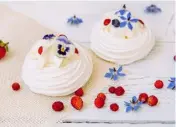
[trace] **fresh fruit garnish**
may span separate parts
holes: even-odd
[[[43,46],[40,46],[38,49],[38,53],[41,55],[43,51]]]
[[[12,88],[14,91],[18,91],[20,88],[20,84],[16,82],[12,84]]]
[[[115,94],[118,96],[120,96],[124,94],[125,92],[124,88],[120,86],[115,89]]]
[[[105,19],[104,22],[105,27],[107,25],[111,22],[111,19]]]
[[[111,86],[109,89],[110,94],[111,93],[115,93],[115,87]]]
[[[98,97],[94,100],[94,105],[98,108],[102,108],[104,106],[105,102],[102,98]]]
[[[144,25],[144,22],[143,21],[139,19],[138,21],[143,25]]]
[[[52,109],[55,111],[62,111],[64,108],[64,104],[62,102],[58,101],[54,102],[52,105]]]
[[[73,96],[71,99],[71,105],[77,110],[81,110],[83,106],[83,100],[78,96]]]
[[[110,109],[115,112],[119,110],[119,108],[118,104],[114,103],[113,102],[110,106]]]
[[[78,54],[79,54],[79,52],[77,48],[75,48],[75,53]]]
[[[120,23],[118,19],[113,19],[112,21],[112,25],[115,27],[119,27],[120,25]]]
[[[75,95],[80,96],[80,97],[84,95],[84,92],[82,88],[79,88],[79,89],[75,91]]]
[[[8,51],[8,47],[9,41],[8,43],[4,43],[1,39],[0,41],[0,59],[4,58],[6,54]]]
[[[149,95],[148,101],[147,101],[149,106],[153,106],[157,105],[158,101],[158,98],[156,96],[152,95],[150,97]]]
[[[176,55],[173,57],[174,61],[176,61]]]
[[[97,96],[97,98],[102,98],[105,102],[106,97],[104,93],[99,93]]]
[[[146,103],[148,99],[148,95],[146,93],[142,93],[139,95],[139,99],[138,97],[139,101],[140,101],[144,103]]]
[[[157,80],[154,84],[156,88],[160,89],[163,88],[164,84],[163,81],[159,80]]]

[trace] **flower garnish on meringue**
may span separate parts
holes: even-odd
[[[54,38],[56,36],[53,34],[48,34],[44,36],[43,39],[48,40],[50,40]]]
[[[70,49],[71,48],[60,44],[58,44],[58,51],[57,52],[59,56],[66,57],[68,52],[69,52]]]

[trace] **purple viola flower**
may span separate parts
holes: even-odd
[[[58,52],[57,50],[58,55],[62,57],[66,57],[68,52],[70,51],[70,47],[64,47],[63,45],[59,44],[58,45]]]
[[[146,7],[145,12],[148,13],[153,13],[154,14],[162,12],[161,11],[161,9],[155,5],[154,4],[150,4],[152,5]]]
[[[52,39],[56,36],[53,34],[48,34],[44,36],[43,39],[48,40]]]
[[[70,23],[72,25],[78,25],[84,22],[83,21],[82,19],[77,17],[74,15],[74,16],[69,18],[67,21],[67,23]]]
[[[132,23],[135,23],[139,21],[139,19],[133,18],[132,17],[130,11],[125,18],[125,16],[119,16],[122,20],[121,24],[120,22],[120,27],[122,28],[126,26],[126,24],[131,31],[133,28]]]
[[[55,40],[58,40],[66,44],[71,44],[71,43],[65,35],[61,35]]]

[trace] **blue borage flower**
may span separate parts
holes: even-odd
[[[133,18],[132,17],[130,11],[127,15],[127,17],[123,16],[118,16],[123,20],[120,24],[120,26],[121,28],[126,26],[126,24],[131,31],[133,28],[132,23],[135,23],[139,21],[139,19]]]
[[[72,25],[78,25],[84,22],[83,21],[82,19],[77,17],[74,15],[74,16],[69,18],[67,21],[67,23],[70,23]]]
[[[125,76],[125,74],[120,72],[122,71],[122,66],[120,66],[117,70],[114,66],[114,68],[109,68],[109,72],[105,74],[106,79],[107,78],[111,78],[110,79],[115,81],[118,80],[119,75],[120,76]]]
[[[43,39],[48,40],[52,39],[56,36],[53,34],[46,34],[48,35],[44,35]]]
[[[167,88],[171,89],[175,89],[175,86],[176,82],[175,77],[171,77],[169,81],[170,81],[170,82]]]
[[[136,96],[133,96],[131,101],[130,102],[126,102],[125,100],[124,104],[126,107],[126,112],[132,111],[136,111],[140,108],[143,103],[138,100]]]
[[[72,44],[65,35],[59,35],[56,40],[58,40],[66,44]]]
[[[126,9],[126,5],[124,3],[123,7],[124,8],[114,13],[116,14],[120,13],[120,15],[124,15],[127,11]]]
[[[160,8],[153,4],[151,4],[151,5],[146,7],[145,12],[148,13],[154,13],[152,14],[160,13],[162,10]]]

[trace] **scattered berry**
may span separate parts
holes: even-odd
[[[163,81],[159,80],[157,80],[154,84],[156,88],[160,89],[163,88],[164,84]]]
[[[109,92],[111,93],[115,93],[115,86],[114,88],[113,86],[109,88]]]
[[[118,19],[113,19],[112,21],[112,25],[115,27],[119,27],[120,25],[120,23]]]
[[[0,59],[4,58],[6,54],[8,51],[8,44],[10,43],[4,43],[1,39],[0,42]]]
[[[62,111],[64,108],[64,106],[62,102],[58,101],[54,102],[52,105],[52,109],[55,111]]]
[[[139,19],[138,21],[143,25],[144,25],[144,22],[143,21]]]
[[[115,89],[115,94],[118,96],[120,96],[124,94],[125,92],[124,88],[120,86]]]
[[[75,96],[71,98],[71,105],[77,110],[81,110],[83,106],[83,101],[79,96]]]
[[[79,52],[77,48],[75,48],[75,53],[78,54],[79,54]]]
[[[115,112],[119,110],[119,108],[118,104],[114,103],[110,105],[110,109]]]
[[[150,97],[149,95],[148,101],[148,105],[151,106],[155,106],[158,102],[158,98],[156,96],[152,95]]]
[[[20,87],[19,83],[16,83],[16,82],[12,84],[12,88],[14,91],[18,91],[20,88]]]
[[[174,59],[175,62],[176,60],[176,54],[173,59]]]
[[[84,92],[82,88],[79,88],[76,92],[75,90],[75,95],[80,96],[80,97],[84,95]]]
[[[142,103],[146,103],[148,99],[148,95],[145,93],[141,93],[139,96],[139,101],[144,102]]]
[[[97,96],[97,98],[102,98],[105,102],[106,97],[104,93],[99,93]]]
[[[98,97],[100,98],[96,98],[94,101],[95,106],[98,108],[102,108],[104,106],[105,102],[102,98]]]
[[[38,53],[41,55],[43,51],[43,46],[40,46],[38,49]]]
[[[104,22],[105,27],[107,25],[111,22],[111,19],[105,19]]]

